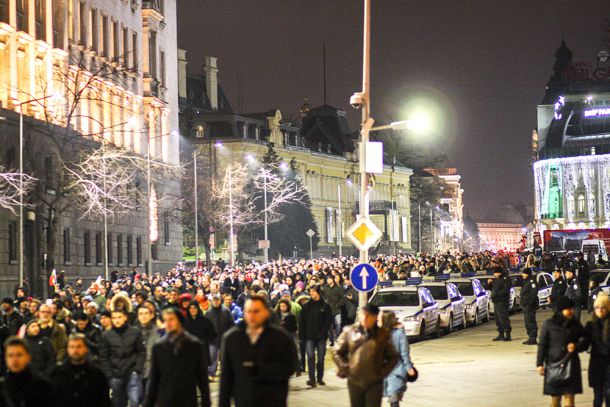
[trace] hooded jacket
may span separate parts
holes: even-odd
[[[142,337],[141,331],[137,328],[126,324],[119,328],[113,328],[107,331],[103,332],[100,343],[100,351],[99,358],[101,367],[107,378],[126,378],[130,373],[135,372],[142,375],[146,358],[146,349]]]

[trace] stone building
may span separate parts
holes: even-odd
[[[70,196],[63,196],[61,169],[49,154],[39,131],[42,125],[65,126],[92,143],[110,143],[154,160],[171,164],[179,164],[176,1],[157,0],[0,0],[0,116],[6,119],[0,122],[0,163],[6,168],[15,168],[18,155],[19,111],[25,115],[25,167],[46,184],[45,198],[70,200]],[[100,220],[84,219],[77,210],[67,210],[58,215],[45,213],[41,202],[31,202],[24,229],[25,276],[39,293],[45,287],[48,229],[42,218],[53,218],[57,224],[56,247],[54,251],[55,269],[66,271],[68,278],[82,277],[86,280],[94,279],[105,270],[103,251],[108,252],[108,268],[113,271],[150,264],[151,270],[163,270],[175,264],[182,257],[182,234],[180,221],[174,220],[175,208],[162,212],[153,197],[168,194],[180,195],[180,181],[176,179],[152,185],[156,194],[144,183],[132,187],[145,189],[150,202],[137,202],[137,209],[128,215],[109,218],[108,234],[104,237]],[[5,292],[17,283],[16,240],[19,236],[14,215],[3,212],[0,217],[0,276],[0,292]],[[74,111],[67,112],[74,97],[71,89],[85,88],[84,96]]]

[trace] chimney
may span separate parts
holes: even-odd
[[[187,98],[187,69],[186,50],[178,49],[178,84],[179,104],[183,104]]]
[[[218,77],[217,58],[213,57],[205,57],[204,68],[206,84],[207,95],[210,102],[211,109],[214,111],[218,111]]]

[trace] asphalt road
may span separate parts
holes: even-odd
[[[542,395],[542,379],[535,371],[536,346],[527,346],[520,343],[526,339],[522,313],[511,316],[513,342],[491,342],[496,335],[494,320],[478,327],[468,328],[443,337],[411,344],[411,356],[419,372],[419,381],[410,385],[401,406],[432,407],[444,406],[459,407],[533,407],[550,405],[550,398]],[[333,363],[327,353],[325,385],[311,389],[306,386],[307,375],[292,379],[288,406],[303,407],[349,406],[346,381],[336,377]],[[576,397],[576,406],[592,406],[592,391],[588,386],[586,369],[588,365],[588,354],[584,353],[581,357],[585,393]],[[539,327],[550,315],[550,311],[544,310],[538,313]],[[217,384],[212,384],[213,404],[217,403]],[[583,325],[587,317],[583,312]]]

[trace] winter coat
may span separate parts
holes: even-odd
[[[511,283],[507,276],[502,276],[502,277],[494,279],[493,282],[490,297],[493,303],[499,303],[504,302],[508,303],[510,300],[510,293]]]
[[[167,334],[153,346],[151,366],[147,387],[146,398],[143,404],[144,407],[169,407],[173,406],[188,407],[197,407],[197,387],[200,391],[204,407],[211,406],[209,386],[207,374],[207,360],[202,343],[192,335],[184,331],[179,337],[171,338]]]
[[[588,373],[589,387],[610,386],[610,316],[602,320],[593,315],[592,320],[587,323],[585,329],[587,336],[587,342],[591,345]]]
[[[289,377],[295,372],[297,364],[297,352],[293,339],[283,330],[267,323],[256,343],[252,344],[246,332],[246,322],[242,322],[227,332],[222,341],[221,352],[221,361],[220,396],[219,407],[230,407],[232,399],[235,403],[235,407],[285,407],[287,402]]]
[[[217,334],[213,324],[209,319],[203,316],[199,307],[198,308],[198,314],[195,319],[188,315],[184,324],[185,330],[197,338],[203,344],[208,366],[211,361],[211,357],[209,353],[209,344],[217,338]]]
[[[301,339],[308,340],[318,341],[327,339],[329,330],[333,321],[333,315],[330,307],[321,297],[318,301],[310,300],[303,305],[301,313],[300,334]]]
[[[7,314],[3,315],[4,323],[8,328],[11,336],[17,335],[19,330],[24,323],[24,320],[21,314],[15,310],[11,314]]]
[[[64,407],[57,404],[54,389],[51,382],[34,373],[28,368],[20,373],[14,373],[8,372],[5,378],[0,379],[0,406],[12,406],[19,407],[23,406],[30,407]]]
[[[52,345],[49,339],[40,333],[38,336],[26,336],[25,340],[28,346],[30,352],[31,360],[30,369],[35,373],[46,378],[49,378],[52,371],[56,364],[56,356]]]
[[[576,344],[576,350],[572,357],[572,373],[570,382],[562,387],[548,385],[545,371],[544,394],[550,395],[578,394],[582,393],[582,387],[581,366],[578,352],[586,350],[587,346],[586,332],[578,320],[574,319],[568,320],[564,318],[561,312],[557,312],[543,324],[539,339],[537,359],[537,366],[542,366],[549,362],[557,362],[564,358],[567,354],[567,347],[568,343],[572,343]]]
[[[395,394],[404,393],[407,387],[407,373],[413,366],[410,357],[410,352],[408,340],[403,327],[399,326],[391,331],[391,337],[394,347],[398,353],[400,358],[396,366],[384,380],[384,396],[389,397]]]
[[[324,286],[322,289],[322,295],[325,300],[329,305],[333,316],[337,315],[341,313],[341,308],[344,304],[344,294],[342,288],[336,284],[332,286]]]
[[[580,306],[582,298],[582,292],[577,277],[567,281],[566,291],[565,292],[565,296],[573,300],[576,306]]]
[[[89,322],[86,327],[83,331],[78,330],[78,328],[74,325],[74,332],[82,334],[85,336],[85,341],[89,349],[90,356],[97,358],[99,351],[99,345],[101,338],[101,328],[99,325]]]
[[[56,366],[52,373],[53,382],[59,384],[56,388],[58,406],[76,406],[99,407],[110,407],[110,402],[108,382],[104,374],[100,368],[88,361],[81,365],[74,365],[66,360],[63,364]]]
[[[126,378],[133,372],[140,374],[143,372],[146,356],[146,351],[140,329],[131,326],[125,325],[120,328],[113,328],[102,333],[100,344],[100,356],[99,354],[100,365],[107,378]]]
[[[51,327],[42,328],[41,324],[41,333],[45,336],[50,340],[55,352],[56,358],[57,363],[62,363],[66,356],[67,344],[67,338],[66,329],[64,325],[60,324],[53,320]]]
[[[216,338],[212,339],[210,342],[211,345],[219,346],[222,336],[234,325],[233,318],[230,312],[225,308],[221,305],[220,307],[216,308],[212,305],[205,314],[205,317],[209,319],[212,323],[217,334]]]
[[[553,281],[553,283],[551,293],[549,298],[552,304],[556,303],[557,299],[562,296],[564,296],[566,291],[567,286],[565,280],[561,277]]]
[[[333,359],[338,368],[337,375],[348,378],[349,382],[360,388],[367,388],[384,380],[396,366],[400,357],[393,345],[388,330],[376,326],[370,330],[364,329],[360,324],[356,323],[345,328],[337,340],[337,344],[333,352]]]
[[[297,331],[297,321],[295,317],[292,313],[282,314],[278,312],[278,316],[280,319],[280,325],[285,331],[291,335],[296,335]]]
[[[157,341],[161,338],[161,334],[155,324],[153,319],[148,326],[144,326],[138,325],[139,328],[142,334],[142,340],[144,344],[146,351],[146,356],[142,373],[142,378],[148,378],[150,369],[152,354],[153,347]]]
[[[520,295],[521,305],[531,307],[538,308],[539,304],[538,291],[538,286],[533,275],[523,282],[523,287],[521,288]]]

